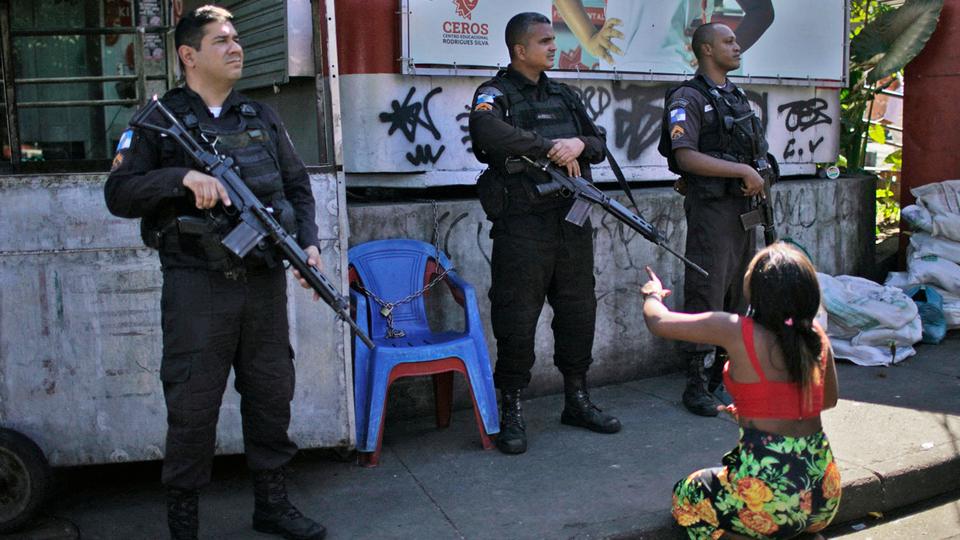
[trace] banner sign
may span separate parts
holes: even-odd
[[[504,38],[504,28],[512,16],[523,11],[539,12],[550,18],[557,40],[554,69],[639,78],[686,78],[697,68],[690,41],[697,27],[707,22],[722,23],[734,30],[742,49],[741,67],[730,75],[747,79],[779,80],[797,79],[840,84],[845,79],[846,0],[618,0],[403,0],[405,10],[405,67],[466,68],[495,68],[510,63]]]

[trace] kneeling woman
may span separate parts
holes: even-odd
[[[840,477],[826,436],[822,430],[820,411],[836,406],[839,391],[834,362],[827,335],[814,319],[821,303],[817,275],[810,261],[797,249],[778,242],[755,255],[745,275],[744,289],[751,306],[748,317],[722,312],[686,314],[672,312],[661,302],[669,293],[649,267],[650,280],[642,286],[644,316],[650,331],[664,338],[712,344],[725,348],[730,358],[723,371],[724,382],[735,403],[727,409],[739,420],[740,438],[738,446],[722,458],[723,467],[699,470],[675,484],[672,515],[692,539],[745,538],[791,538],[825,529],[836,513],[840,498]]]

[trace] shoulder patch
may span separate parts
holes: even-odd
[[[489,111],[493,110],[493,105],[492,107],[491,103],[483,102],[484,103],[479,103],[474,107],[474,111]]]
[[[122,133],[117,146],[116,152],[120,152],[127,149],[132,145],[133,133],[133,129],[127,129]]]
[[[481,87],[478,91],[478,95],[488,95],[494,98],[498,97],[503,95],[502,91],[498,88],[491,85]]]
[[[678,124],[673,126],[671,130],[670,137],[671,140],[676,140],[680,138],[685,135],[685,131],[682,126]]]
[[[669,109],[684,108],[688,106],[689,102],[687,99],[678,97],[671,100],[667,108]]]
[[[122,152],[117,153],[112,162],[111,168],[111,172],[115,171],[122,163],[124,159],[124,154]]]
[[[680,107],[670,109],[670,123],[675,124],[675,123],[684,122],[686,119],[686,112],[684,107]]]

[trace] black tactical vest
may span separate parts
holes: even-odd
[[[706,197],[718,197],[726,195],[741,196],[738,179],[720,179],[693,175],[681,170],[675,161],[671,147],[669,131],[669,113],[667,107],[672,96],[681,86],[695,89],[705,97],[713,108],[713,121],[708,121],[708,116],[702,111],[697,112],[705,118],[700,127],[698,143],[700,152],[724,160],[742,163],[751,163],[757,159],[766,156],[768,148],[761,121],[753,111],[744,91],[734,85],[734,92],[722,92],[708,83],[700,74],[667,91],[664,103],[664,112],[658,149],[667,158],[669,170],[685,178],[690,190]]]
[[[549,80],[547,86],[547,101],[531,101],[526,98],[514,82],[504,76],[498,75],[508,105],[506,121],[515,127],[537,133],[543,137],[551,139],[570,138],[580,135],[581,131],[574,107],[565,91],[559,84]]]
[[[542,101],[530,100],[525,97],[517,84],[508,78],[506,69],[502,69],[490,82],[502,89],[507,105],[505,121],[515,127],[536,133],[545,138],[555,139],[576,137],[582,133],[582,126],[576,110],[576,96],[562,85],[548,80],[547,85],[547,99]],[[478,182],[485,184],[493,180],[502,180],[509,202],[507,211],[511,214],[565,207],[570,205],[571,201],[556,194],[546,197],[537,194],[535,184],[549,181],[549,177],[544,173],[528,168],[526,172],[509,174],[501,166],[494,166],[491,174],[483,174]],[[502,189],[498,186],[477,185],[481,193],[490,189]]]
[[[188,98],[182,89],[177,89],[164,96],[164,102],[196,140],[219,155],[233,159],[234,168],[244,182],[265,206],[272,209],[274,217],[288,233],[296,235],[297,230],[294,209],[284,195],[276,144],[270,136],[270,129],[260,117],[260,109],[257,104],[247,101],[240,103],[237,123],[232,126],[218,125],[214,122],[199,120],[208,118],[206,110],[194,110],[198,105]],[[209,213],[206,215],[208,232],[201,234],[184,234],[176,225],[176,215],[158,221],[155,226],[163,240],[156,248],[164,250],[179,250],[192,254],[205,261],[208,269],[218,271],[230,271],[244,264],[219,244],[223,236],[230,232],[235,224],[225,216],[216,217]],[[276,262],[274,254],[268,249],[256,248],[245,259],[249,264],[273,266]]]

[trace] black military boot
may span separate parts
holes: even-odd
[[[722,349],[718,349],[715,355],[715,359],[713,364],[709,369],[709,381],[707,386],[707,390],[717,401],[726,406],[733,404],[732,396],[728,393],[723,382],[723,372],[724,366],[729,358],[728,354]]]
[[[682,398],[684,406],[691,412],[697,415],[710,417],[718,415],[717,404],[713,397],[707,390],[704,378],[704,354],[692,354],[687,357],[687,377],[686,386]]]
[[[592,403],[586,388],[586,377],[584,373],[577,375],[565,375],[564,380],[565,406],[561,416],[561,423],[574,426],[583,427],[599,433],[616,433],[622,428],[619,420],[611,415],[603,413],[601,409]]]
[[[514,390],[502,390],[501,395],[501,412],[500,431],[496,439],[497,449],[506,454],[520,454],[525,452],[527,447],[527,440],[525,430],[525,423],[522,416],[521,399],[521,389]]]
[[[198,506],[199,494],[198,490],[168,487],[166,493],[168,526],[172,540],[198,540]]]
[[[302,513],[288,501],[283,469],[266,470],[254,472],[255,510],[253,516],[253,529],[259,532],[268,533],[279,535],[289,540],[319,540],[325,537],[326,531],[324,527],[311,519],[302,515]]]

